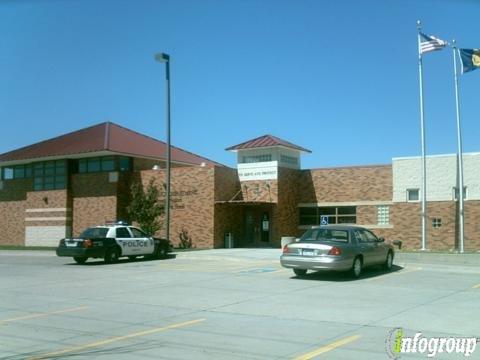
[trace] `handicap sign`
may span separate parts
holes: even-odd
[[[326,216],[321,216],[320,226],[321,225],[328,225],[328,217]]]

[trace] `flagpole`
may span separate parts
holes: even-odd
[[[459,198],[459,252],[462,253],[464,252],[464,196],[463,191],[464,187],[463,178],[463,152],[461,130],[460,113],[459,94],[458,77],[458,73],[456,55],[457,49],[455,40],[452,41],[454,72],[455,89],[456,109],[457,140],[457,144],[458,148],[457,153],[458,170],[459,174],[458,173],[459,184],[458,188]]]
[[[418,40],[418,53],[419,75],[420,99],[420,114],[421,136],[422,166],[421,164],[422,172],[422,178],[421,193],[422,197],[421,202],[421,215],[422,229],[421,233],[422,237],[421,250],[426,250],[426,239],[427,235],[426,226],[426,219],[427,215],[426,210],[426,164],[425,135],[424,112],[423,89],[423,71],[422,58],[420,46],[421,41],[420,36],[421,26],[421,22],[417,20]]]

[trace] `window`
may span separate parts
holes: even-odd
[[[122,171],[130,171],[132,166],[131,165],[132,162],[130,157],[119,157],[119,170]]]
[[[267,154],[265,155],[259,155],[243,156],[243,163],[248,163],[267,162],[272,161],[272,157],[271,154]]]
[[[282,155],[281,156],[281,162],[286,164],[297,165],[298,163],[298,158],[292,156]]]
[[[301,241],[325,241],[344,242],[348,242],[348,230],[336,230],[325,228],[318,228],[316,229],[310,229],[301,237]]]
[[[109,157],[103,157],[101,160],[101,167],[102,171],[111,171],[115,170],[115,160],[113,156]]]
[[[93,228],[89,228],[83,231],[81,235],[80,234],[80,238],[86,239],[91,238],[104,238],[106,237],[108,232],[108,228],[105,228],[95,227]]]
[[[419,189],[407,189],[407,201],[412,202],[419,201]]]
[[[299,217],[300,225],[319,225],[322,218],[326,218],[329,224],[356,224],[356,206],[342,206],[340,207],[303,207],[299,208]]]
[[[377,207],[377,224],[380,225],[388,225],[389,223],[389,206],[382,205]]]
[[[12,167],[6,167],[2,169],[2,179],[5,180],[9,180],[14,178],[14,171]]]
[[[453,191],[453,198],[455,201],[459,200],[459,191],[457,187],[454,187],[452,193]],[[463,198],[464,200],[467,199],[467,188],[465,185],[463,188]]]
[[[303,207],[299,209],[300,217],[299,222],[300,220],[300,225],[319,225],[318,207]]]
[[[99,157],[87,158],[78,160],[78,172],[83,173],[106,172],[119,170],[122,171],[131,171],[131,157],[125,157],[105,156],[103,157]]]
[[[119,238],[131,238],[131,236],[127,228],[123,227],[121,227],[116,229],[116,237]]]
[[[442,225],[442,219],[440,218],[433,218],[432,221],[432,227],[436,229],[436,228],[440,228]]]
[[[67,170],[66,172],[67,160],[58,160],[54,161],[38,162],[33,164],[34,190],[37,191],[50,190],[65,189],[67,186]]]
[[[100,163],[100,158],[92,158],[87,160],[87,172],[99,172],[101,168]]]
[[[2,170],[1,179],[6,180],[14,179],[29,178],[31,177],[32,173],[31,165],[27,164],[29,165],[18,165],[6,167],[2,168]]]
[[[371,232],[366,230],[362,230],[363,233],[368,243],[369,242],[376,242],[378,241],[376,236],[372,233]]]
[[[134,238],[144,238],[149,236],[142,231],[138,229],[134,228],[130,228],[130,229],[132,233]]]

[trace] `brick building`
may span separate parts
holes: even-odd
[[[394,158],[392,164],[384,165],[310,169],[301,169],[301,155],[309,150],[270,135],[266,135],[226,149],[237,154],[237,168],[233,169],[176,147],[172,148],[171,197],[171,241],[178,245],[181,234],[187,234],[197,248],[223,247],[226,234],[231,234],[235,246],[279,246],[282,236],[298,236],[311,225],[318,225],[322,220],[331,223],[355,223],[371,229],[390,240],[402,240],[406,248],[419,249],[421,244],[420,191],[420,157]],[[103,123],[0,155],[0,244],[55,246],[61,237],[77,235],[86,227],[117,219],[128,219],[126,208],[130,200],[130,187],[133,182],[147,183],[153,177],[163,198],[166,145],[162,142],[112,123]],[[455,155],[428,156],[427,169],[428,249],[454,250],[458,247],[457,159]],[[480,209],[480,153],[464,154],[465,234],[465,250],[480,251],[479,221]]]

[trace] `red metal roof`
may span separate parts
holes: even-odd
[[[100,124],[79,130],[47,140],[2,154],[0,154],[0,162],[27,160],[39,158],[65,156],[91,153],[102,151],[109,151],[139,157],[155,158],[164,160],[166,157],[166,143],[128,129],[111,122],[105,122]],[[173,162],[178,162],[195,165],[203,164],[224,166],[223,165],[208,159],[173,146],[171,148],[171,158]]]
[[[294,144],[287,141],[279,138],[272,135],[264,135],[259,137],[228,148],[225,150],[229,151],[233,151],[245,149],[260,148],[266,147],[281,146],[301,151],[311,153],[311,151],[307,149]]]

